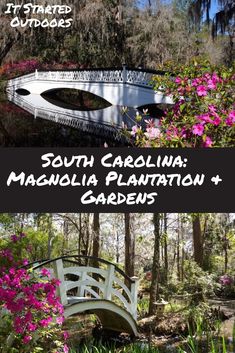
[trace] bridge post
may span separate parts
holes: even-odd
[[[82,286],[78,287],[77,294],[79,297],[85,297],[85,292],[86,286],[85,284],[81,284],[81,285]],[[84,282],[86,281],[86,278],[87,274],[84,270],[81,274],[81,281]]]
[[[132,310],[133,316],[135,319],[136,321],[137,317],[137,307],[138,295],[138,291],[139,281],[138,277],[131,277],[131,279],[135,282],[131,283],[132,305]]]
[[[112,287],[114,276],[114,271],[115,269],[113,265],[108,265],[107,274],[105,281],[104,299],[111,300],[112,294]]]
[[[57,259],[55,263],[55,274],[56,278],[60,280],[60,284],[57,291],[58,291],[58,296],[60,297],[62,305],[67,305],[68,303],[67,295],[66,290],[64,275],[64,272],[63,263],[62,259]]]
[[[127,81],[127,68],[126,64],[123,64],[123,83],[124,85]]]

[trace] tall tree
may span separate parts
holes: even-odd
[[[124,214],[125,222],[125,270],[126,274],[130,277],[134,276],[135,258],[135,238],[133,233],[132,232],[132,223],[131,225],[132,218],[131,220],[132,216],[129,212]]]
[[[219,32],[223,34],[227,31],[234,31],[235,27],[235,4],[234,0],[218,0],[218,4],[219,6],[217,12],[216,12],[212,22],[212,35],[215,36]],[[200,23],[202,20],[202,14],[205,13],[208,24],[210,20],[210,10],[212,6],[212,0],[194,0],[189,8],[189,12],[191,16],[195,23]]]
[[[159,299],[159,290],[160,270],[160,215],[159,213],[155,213],[153,214],[154,234],[154,253],[153,258],[152,273],[152,277],[150,291],[149,313],[149,315],[150,315],[154,314],[155,310],[155,304],[154,306],[155,301]]]
[[[93,216],[93,243],[92,252],[92,256],[97,258],[99,257],[100,247],[100,224],[99,213],[94,213]],[[99,267],[99,263],[98,261],[94,259],[93,262],[93,266],[95,267]]]
[[[194,259],[197,264],[201,267],[203,266],[203,239],[201,225],[200,215],[198,214],[193,214],[192,217],[193,235],[194,255]]]
[[[164,240],[163,238],[164,244],[164,263],[165,281],[167,284],[168,280],[168,233],[168,222],[167,213],[164,213],[163,219],[164,225]]]

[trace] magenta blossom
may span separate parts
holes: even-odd
[[[230,112],[228,116],[225,120],[226,125],[229,126],[233,126],[235,123],[235,110],[234,110]]]
[[[213,142],[211,138],[208,136],[207,136],[204,143],[204,147],[212,147]]]
[[[50,277],[51,274],[49,270],[45,268],[42,268],[41,271],[42,276],[46,277]]]
[[[202,136],[204,131],[204,126],[201,124],[196,124],[194,125],[193,125],[192,129],[192,133],[195,135]]]
[[[231,285],[233,282],[233,278],[230,276],[226,274],[222,276],[221,276],[219,281],[220,281],[221,284],[225,286]]]
[[[25,344],[29,343],[32,339],[32,336],[28,335],[26,335],[23,339],[24,344]]]
[[[208,80],[207,84],[208,82],[207,88],[208,86],[208,88],[213,90],[216,89],[216,83],[215,85],[214,80]]]
[[[176,77],[175,79],[175,83],[180,84],[182,80],[181,79],[180,77]]]
[[[213,122],[212,119],[211,119],[209,114],[208,113],[206,114],[202,114],[198,116],[197,117],[198,120],[206,123],[211,123]]]
[[[69,348],[66,343],[63,348],[64,352],[65,353],[69,353]]]
[[[207,94],[207,90],[205,86],[201,85],[200,84],[197,88],[197,92],[198,96],[206,96]]]

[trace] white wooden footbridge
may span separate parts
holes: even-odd
[[[103,328],[119,332],[126,332],[135,336],[137,335],[137,305],[138,279],[135,277],[130,278],[121,270],[115,265],[103,259],[86,256],[64,256],[56,259],[39,262],[29,265],[35,270],[43,268],[50,269],[52,275],[60,280],[60,284],[58,290],[58,294],[64,307],[64,314],[66,318],[80,313],[84,313],[95,314],[99,319]],[[99,268],[92,266],[92,263],[99,264]]]
[[[120,69],[99,69],[60,71],[39,71],[10,80],[7,85],[7,91],[11,92],[23,89],[30,93],[40,95],[48,91],[67,88],[85,91],[101,97],[113,105],[120,106],[126,106],[135,108],[150,104],[173,104],[171,96],[165,96],[161,91],[154,91],[152,82],[153,76],[163,74],[162,72],[142,69],[130,69],[125,66]]]

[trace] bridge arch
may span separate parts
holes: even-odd
[[[59,258],[37,262],[30,265],[35,271],[43,267],[50,269],[52,275],[60,280],[60,284],[58,288],[58,294],[64,307],[65,318],[80,313],[93,313],[100,319],[101,323],[104,328],[119,332],[126,332],[132,335],[137,335],[137,305],[138,279],[135,277],[130,278],[120,269],[115,265],[110,262],[103,259],[87,256],[64,256]],[[99,264],[99,268],[93,266],[92,263]]]
[[[104,109],[112,105],[107,101],[107,100],[88,91],[84,91],[77,88],[72,89],[68,88],[60,88],[56,89],[50,89],[42,93],[41,96],[48,102],[58,107],[64,108],[66,109],[84,111],[82,110],[88,111]],[[86,105],[84,99],[84,94],[86,95],[85,99],[92,102],[89,105]]]
[[[106,329],[118,332],[125,332],[135,336],[138,334],[136,321],[133,318],[128,312],[113,302],[106,300],[100,300],[90,299],[92,300],[83,301],[73,304],[65,308],[64,314],[66,318],[79,313],[93,314],[97,316],[100,321],[102,326]]]

